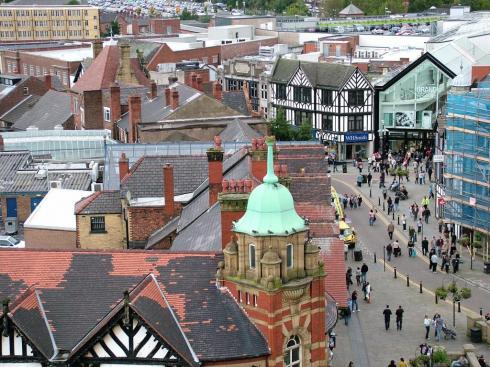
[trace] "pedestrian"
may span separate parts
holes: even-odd
[[[351,317],[352,309],[352,301],[350,298],[347,303],[347,307],[345,308],[343,312],[344,320],[345,325],[347,326],[350,318]]]
[[[422,213],[424,217],[426,225],[427,224],[429,223],[429,218],[431,214],[430,210],[427,208],[425,209],[424,209],[423,213]]]
[[[363,263],[362,267],[361,265],[361,282],[364,283],[367,281],[367,277],[368,267],[366,263]]]
[[[444,320],[442,318],[438,313],[435,322],[435,326],[436,338],[439,343],[440,339],[442,333],[442,329],[444,324]]]
[[[390,223],[387,228],[388,233],[390,241],[391,240],[393,239],[394,228],[395,229],[393,222],[390,222]]]
[[[388,216],[392,210],[392,200],[390,196],[389,196],[387,200],[387,207],[388,213],[387,211]]]
[[[367,178],[368,186],[371,187],[371,185],[372,175],[370,171],[367,176]]]
[[[362,197],[360,194],[357,196],[358,206],[360,209],[362,202]]]
[[[438,221],[438,227],[439,233],[442,233],[444,225],[444,222],[442,218]]]
[[[392,251],[393,253],[393,247],[391,243],[390,243],[386,246],[386,250],[387,260],[390,261],[391,261]]]
[[[372,226],[374,225],[375,217],[375,215],[373,209],[371,209],[369,213],[369,225]]]
[[[419,218],[417,224],[417,233],[420,234],[421,234],[423,226],[422,220],[423,219]]]
[[[396,320],[397,330],[402,330],[402,325],[403,315],[404,311],[401,305],[398,306],[400,307],[396,310],[395,314],[396,316]]]
[[[416,255],[415,247],[415,243],[413,241],[409,241],[407,245],[408,249],[408,253],[409,257],[415,257]]]
[[[432,323],[432,319],[429,318],[428,315],[425,315],[424,321],[424,325],[426,333],[425,335],[425,339],[428,340],[430,339],[429,335],[430,331],[430,327]]]
[[[361,271],[360,267],[357,267],[356,272],[356,276],[355,274],[356,278],[357,286],[361,286],[362,285],[361,280]]]
[[[344,243],[344,260],[347,260],[347,256],[348,254],[349,248],[348,244]]]
[[[387,198],[387,189],[384,187],[382,191],[383,197],[385,201]]]
[[[393,360],[391,360],[390,365],[389,363],[388,367],[397,367],[395,361]]]
[[[453,273],[457,273],[459,269],[460,256],[457,252],[451,262],[453,269]]]
[[[430,165],[427,171],[428,176],[429,180],[429,182],[431,182],[431,178],[433,171],[431,166]]]
[[[427,256],[428,251],[428,247],[429,243],[426,237],[425,236],[421,243],[422,248],[422,252],[424,256]]]
[[[436,272],[437,271],[438,257],[435,253],[431,256],[430,261],[432,268],[432,272]]]
[[[405,362],[403,357],[402,358],[401,356],[400,361],[398,365],[398,367],[408,367],[407,363]]]
[[[401,248],[400,248],[398,240],[395,240],[394,244],[393,242],[393,255],[396,257],[401,256]]]
[[[399,196],[395,196],[394,203],[394,211],[397,212],[398,212],[399,207],[399,203],[400,199]]]
[[[359,310],[358,304],[357,301],[358,296],[356,291],[355,289],[352,293],[351,297],[352,305],[352,312],[358,312]]]
[[[385,329],[388,330],[389,330],[390,324],[390,320],[392,313],[392,312],[389,307],[389,305],[386,305],[386,307],[383,312],[385,325]],[[394,362],[393,360],[392,362]]]
[[[402,223],[403,229],[405,232],[406,228],[407,222],[405,214],[403,214],[402,217]]]
[[[365,297],[365,301],[368,303],[372,303],[370,301],[371,287],[371,286],[369,282],[366,282],[364,288]]]
[[[350,267],[348,267],[346,274],[346,281],[347,289],[349,289],[350,285],[353,285],[352,278],[352,268]]]

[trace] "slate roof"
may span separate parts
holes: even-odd
[[[118,214],[122,213],[122,207],[120,195],[120,191],[98,191],[87,197],[81,200],[75,204],[75,214],[79,214],[83,215],[90,214]]]
[[[34,126],[41,130],[52,130],[57,125],[63,125],[72,117],[71,106],[71,98],[69,94],[64,92],[59,92],[54,90],[50,90],[45,94],[44,94],[34,106],[15,122],[14,129],[21,130],[25,130],[30,126]]]
[[[349,16],[350,15],[363,15],[364,13],[363,11],[353,4],[351,3],[339,12],[339,15]]]
[[[222,93],[222,98],[221,102],[225,105],[233,109],[234,110],[239,112],[246,116],[250,115],[250,113],[247,102],[246,97],[243,90],[238,91],[227,91]]]
[[[164,192],[163,177],[163,168],[166,163],[172,164],[174,173],[174,191],[175,195],[179,195],[191,193],[208,177],[208,165],[206,156],[144,156],[131,166],[130,172],[121,183],[121,194],[124,196],[129,189],[132,198],[138,198],[163,197]]]
[[[19,119],[28,111],[34,107],[41,97],[37,95],[29,95],[15,106],[11,109],[0,116],[0,120],[10,124],[13,124]]]
[[[121,303],[124,291],[129,290],[131,306],[150,326],[178,347],[178,353],[184,356],[191,352],[183,346],[184,336],[201,362],[210,361],[220,361],[269,355],[269,350],[266,340],[228,292],[223,292],[215,286],[216,266],[223,256],[213,253],[171,253],[136,251],[52,251],[20,250],[0,250],[0,299],[19,300],[13,302],[14,320],[24,320],[22,330],[30,341],[46,355],[50,354],[46,328],[42,328],[41,319],[46,319],[55,344],[61,350],[72,352],[77,344],[94,329],[99,327],[102,320]],[[42,304],[43,310],[36,306],[36,299],[31,295],[23,304],[21,296],[33,288],[37,291],[38,305]],[[17,316],[17,301],[24,306],[18,308],[26,314]],[[146,283],[149,276],[154,278],[158,285]],[[171,321],[176,319],[183,334],[179,335],[178,327]],[[165,310],[165,300],[172,309]],[[159,288],[165,299],[158,297]]]
[[[298,68],[301,68],[313,87],[322,87],[337,90],[341,88],[349,79],[356,69],[357,68],[350,65],[327,63],[320,63],[308,62],[297,60],[280,58],[277,62],[274,68],[272,78],[272,83],[288,83],[290,79],[294,76]]]
[[[247,122],[239,120],[240,119],[236,119],[227,125],[227,126],[219,135],[222,139],[222,141],[227,142],[233,141],[234,142],[251,142],[251,139],[261,137],[262,135],[252,128],[251,128]]]
[[[28,163],[30,159],[30,153],[27,151],[17,151],[15,152],[0,152],[0,191],[4,191],[4,189],[10,185],[16,174],[17,170],[24,168]]]

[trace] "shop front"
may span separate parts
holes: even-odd
[[[394,151],[406,151],[410,149],[422,149],[433,147],[434,141],[434,133],[437,117],[442,114],[445,106],[447,93],[451,85],[451,79],[456,75],[433,57],[430,53],[426,53],[417,60],[413,62],[406,67],[387,74],[381,79],[375,82],[375,122],[378,135],[377,144],[385,153],[389,150]]]

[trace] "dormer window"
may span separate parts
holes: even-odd
[[[256,265],[255,246],[254,244],[249,244],[249,268],[251,269],[255,269]]]
[[[292,268],[294,264],[293,255],[293,246],[292,244],[288,244],[286,248],[287,252],[287,266],[288,268]]]

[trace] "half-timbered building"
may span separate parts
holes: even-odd
[[[282,58],[277,61],[272,74],[271,83],[271,107],[273,116],[277,116],[277,112],[282,109],[288,122],[298,126],[308,120],[311,124],[315,131],[315,137],[335,150],[340,160],[351,159],[358,155],[366,156],[372,153],[374,136],[373,132],[373,88],[367,79],[359,69],[350,65],[326,63],[316,63]]]

